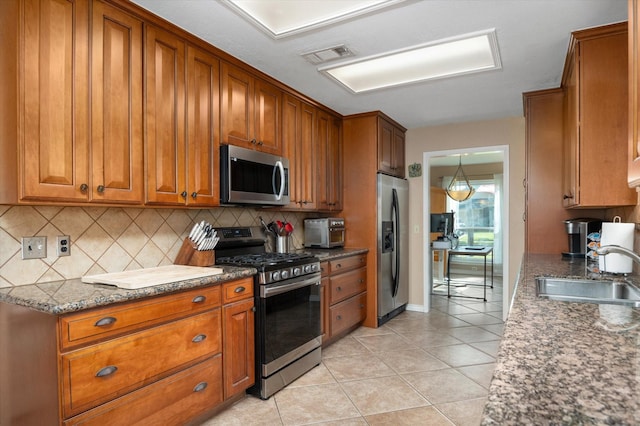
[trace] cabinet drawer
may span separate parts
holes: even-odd
[[[334,304],[347,298],[366,290],[366,268],[362,268],[355,270],[334,276],[330,277],[330,296],[329,303]]]
[[[64,422],[64,426],[77,425],[118,425],[131,424],[148,425],[171,424],[184,424],[190,419],[210,409],[223,401],[222,376],[222,355],[218,355],[188,369],[147,386],[101,406],[83,413]]]
[[[320,263],[320,267],[321,277],[325,277],[329,275],[330,274],[329,267],[329,263],[328,261],[324,261]]]
[[[360,255],[347,257],[330,261],[329,264],[330,265],[329,270],[329,274],[341,273],[341,272],[361,267],[366,265],[366,254]]]
[[[231,282],[223,285],[223,303],[225,304],[248,298],[253,296],[253,278],[247,278],[245,279]]]
[[[189,363],[221,352],[221,308],[210,311],[88,347],[61,355],[61,366],[63,385],[63,403],[64,417],[68,417],[149,384],[171,373],[176,369]]]
[[[137,301],[117,306],[112,306],[68,315],[60,318],[60,324],[61,348],[64,349],[116,336],[135,329],[149,326],[216,307],[221,306],[221,287],[217,285],[212,287],[208,287],[151,299],[147,301]]]
[[[365,319],[366,315],[366,291],[331,307],[329,323],[330,327],[330,336],[334,336],[346,330]]]

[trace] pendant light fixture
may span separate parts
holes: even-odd
[[[451,182],[446,189],[447,195],[452,199],[459,202],[464,201],[468,199],[475,193],[475,189],[471,185],[468,178],[464,172],[462,168],[461,161],[461,156],[460,156],[458,168]]]

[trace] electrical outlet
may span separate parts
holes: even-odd
[[[34,237],[22,237],[22,259],[33,259],[44,258],[47,256],[46,251],[46,236],[38,236]]]
[[[70,236],[58,236],[57,239],[57,253],[58,257],[65,256],[69,256],[70,254]]]

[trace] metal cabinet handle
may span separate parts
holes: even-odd
[[[244,286],[240,286],[234,289],[235,294],[236,293],[241,293],[245,291],[246,290]]]
[[[96,373],[96,377],[105,377],[115,373],[118,369],[116,365],[111,365],[102,368]]]
[[[206,301],[206,296],[200,295],[198,295],[192,299],[192,303],[202,303]]]
[[[337,268],[341,268],[342,266],[342,265],[338,263],[336,266]]]
[[[563,199],[570,199],[574,198],[573,195],[565,195],[567,194],[563,195]]]
[[[81,192],[86,192],[88,189],[88,184],[84,183],[80,185],[80,188]]]
[[[198,194],[196,194],[198,193],[194,191],[193,193],[192,191],[191,197],[194,199],[196,199]]]
[[[360,278],[359,281],[359,283],[363,283],[364,281],[364,279]]]
[[[180,193],[181,197],[185,198],[187,197],[187,193],[188,192],[184,191]]]
[[[117,320],[115,317],[109,317],[111,316],[102,318],[95,322],[94,326],[99,327],[103,327],[114,324]]]
[[[258,141],[257,144],[258,146],[262,146],[263,145],[263,141]]]
[[[342,289],[339,285],[336,289],[338,292],[342,291]]]
[[[105,186],[103,185],[98,185],[97,188],[97,192],[99,193],[103,193],[105,189]]]
[[[256,145],[257,143],[257,142],[255,138],[251,140],[251,144]]]
[[[336,318],[337,320],[341,320],[342,319],[341,315],[337,315]]]
[[[363,309],[364,308],[364,304],[360,304],[360,308]]]
[[[196,335],[192,340],[193,343],[199,343],[204,341],[207,337],[205,334],[198,334],[200,335]]]
[[[207,387],[208,386],[207,382],[200,382],[194,387],[193,392],[199,392],[204,391]]]

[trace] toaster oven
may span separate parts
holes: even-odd
[[[345,222],[343,218],[319,218],[315,219],[305,219],[304,223],[305,247],[312,248],[325,248],[344,247],[345,239]]]

